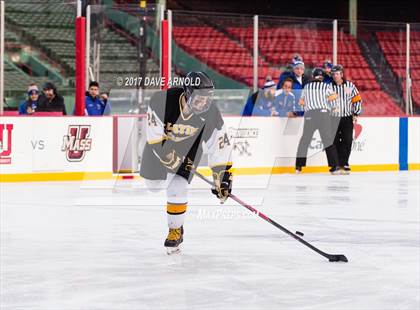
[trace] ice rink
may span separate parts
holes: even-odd
[[[357,310],[420,309],[420,224],[419,171],[412,172],[354,173],[349,176],[332,176],[325,174],[284,175],[248,177],[238,176],[234,183],[234,193],[293,232],[299,230],[305,234],[303,238],[328,253],[347,255],[349,263],[331,263],[234,202],[221,206],[200,179],[193,181],[185,227],[183,250],[180,255],[166,256],[163,243],[167,233],[165,195],[149,193],[145,190],[142,180],[114,181],[1,184],[1,309],[61,309],[277,309],[346,309]]]

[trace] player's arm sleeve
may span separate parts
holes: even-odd
[[[147,142],[152,148],[154,153],[162,163],[166,162],[169,156],[173,150],[173,142],[169,140],[165,133],[164,122],[164,111],[161,111],[160,107],[165,106],[166,100],[162,102],[165,98],[165,96],[161,94],[155,94],[152,98],[149,106],[147,112],[147,120],[146,138]]]
[[[338,103],[337,101],[338,95],[333,89],[331,86],[331,84],[328,84],[326,91],[326,97],[328,101],[331,105],[331,108],[334,109],[338,107]]]
[[[352,103],[353,115],[355,115],[357,116],[361,114],[362,110],[362,99],[360,94],[358,90],[354,84],[352,84],[352,100],[351,98]]]
[[[209,168],[216,169],[229,170],[232,166],[231,153],[232,155],[232,143],[229,138],[227,132],[226,127],[220,114],[217,110],[216,120],[214,126],[210,126],[210,129],[205,138],[205,143],[208,154]]]
[[[160,144],[168,138],[164,132],[164,123],[154,110],[149,106],[147,110],[147,128],[146,135],[147,143],[151,145],[156,145]]]
[[[208,159],[209,163],[209,167],[214,170],[215,169],[220,168],[223,170],[229,170],[232,166],[231,154],[232,152],[232,145],[227,133],[226,129],[224,124],[220,129],[215,128],[210,138],[206,143],[207,150],[209,154]]]

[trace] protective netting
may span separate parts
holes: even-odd
[[[354,82],[361,92],[363,100],[363,111],[364,115],[398,115],[402,114],[404,104],[403,85],[403,81],[405,74],[401,69],[405,67],[405,24],[389,23],[357,22],[357,31],[353,34],[350,33],[350,23],[341,20],[339,23],[338,42],[339,50],[338,62],[344,65],[346,78]]]
[[[142,8],[135,6],[114,7],[96,6],[90,6],[90,22],[88,26],[89,34],[89,48],[88,79],[98,81],[102,90],[110,93],[114,113],[135,113],[144,112],[146,104],[150,97],[150,93],[160,88],[158,81],[160,74],[160,39],[159,35],[160,21],[157,17],[158,11],[153,5]],[[86,13],[89,15],[89,8]]]
[[[74,100],[70,99],[74,96],[74,78],[75,74],[74,61],[75,57],[74,26],[76,15],[76,3],[69,1],[56,1],[40,2],[18,1],[13,0],[5,2],[5,58],[4,62],[5,72],[4,82],[5,88],[6,107],[15,107],[19,101],[25,99],[29,83],[35,83],[39,88],[47,81],[53,82],[57,87],[59,92],[66,97],[67,110],[72,110]]]
[[[411,83],[411,92],[413,104],[413,111],[418,114],[420,111],[420,23],[414,23],[410,25],[410,75],[412,80]]]
[[[198,70],[206,72],[214,81],[216,90],[215,97],[216,103],[225,114],[240,114],[243,104],[246,100],[253,77],[253,61],[252,46],[247,45],[246,37],[236,37],[227,30],[232,29],[252,29],[253,22],[252,17],[223,14],[215,14],[199,12],[174,11],[173,16],[173,51],[172,55],[174,70],[182,76],[192,70]]]

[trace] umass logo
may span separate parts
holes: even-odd
[[[0,124],[0,164],[11,164],[12,144],[12,138],[13,124]]]
[[[66,157],[69,162],[79,162],[83,160],[85,156],[86,152],[91,151],[92,140],[90,137],[91,129],[91,125],[70,125],[68,129],[68,135],[63,136],[63,140],[62,151],[66,152]]]

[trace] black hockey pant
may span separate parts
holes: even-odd
[[[342,167],[349,166],[349,158],[351,153],[353,138],[353,116],[347,116],[345,117],[332,117],[332,122],[336,126],[337,130],[335,135],[334,144],[337,150],[338,156],[338,165]]]
[[[304,123],[303,134],[300,140],[297,153],[296,162],[296,167],[301,167],[306,166],[307,151],[315,131],[318,130],[320,134],[323,145],[326,152],[327,157],[329,166],[335,168],[338,164],[338,157],[337,153],[333,140],[334,136],[331,129],[331,123],[330,112],[325,109],[320,110],[313,110],[305,112],[304,119]]]

